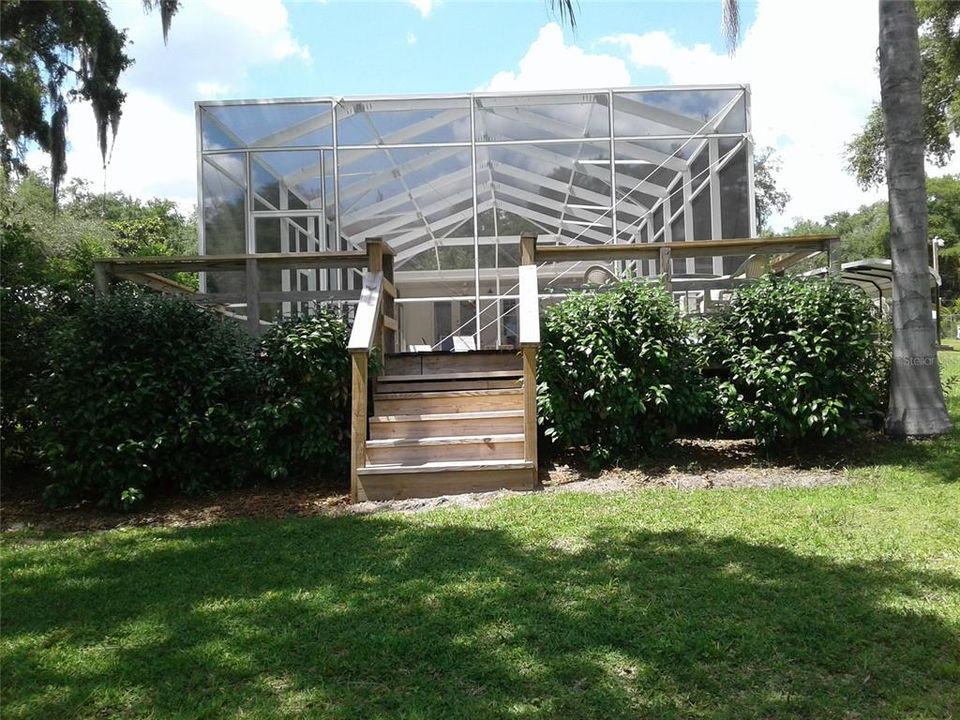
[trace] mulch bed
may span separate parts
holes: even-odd
[[[227,491],[200,497],[177,497],[157,499],[142,510],[126,513],[102,509],[91,503],[53,510],[44,507],[36,491],[37,483],[20,483],[19,487],[6,482],[0,500],[0,531],[28,529],[61,532],[94,531],[125,527],[184,527],[236,519],[274,519],[388,511],[415,512],[444,507],[478,507],[513,493],[503,491],[437,498],[350,505],[345,485],[320,481],[312,483],[287,483]],[[580,492],[605,493],[655,487],[689,490],[739,488],[812,487],[845,483],[840,467],[847,462],[866,455],[877,441],[819,448],[816,454],[772,458],[760,452],[752,440],[712,439],[679,439],[667,449],[634,465],[592,472],[580,458],[568,457],[542,464],[540,477],[544,492]]]

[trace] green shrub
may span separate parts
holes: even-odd
[[[704,412],[707,400],[699,371],[700,357],[690,339],[690,326],[668,294],[658,285],[630,279],[602,292],[573,294],[545,312],[539,367],[538,403],[540,420],[555,447],[584,449],[594,465],[635,455],[642,450],[662,445],[675,435],[679,427],[694,423]]]
[[[89,498],[111,506],[130,506],[149,496],[176,491],[191,493],[242,482],[250,477],[247,423],[257,392],[256,367],[250,341],[238,326],[221,320],[184,299],[122,295],[98,301],[86,301],[53,332],[46,372],[39,391],[40,431],[52,483],[47,489],[47,499],[55,504]]]
[[[0,380],[0,446],[3,473],[6,478],[32,472],[39,463],[40,448],[37,442],[38,419],[36,404],[37,387],[44,367],[51,331],[59,325],[75,304],[82,291],[78,284],[54,271],[32,227],[25,223],[6,218],[0,222]]]
[[[343,471],[349,467],[350,448],[351,366],[347,345],[349,335],[347,325],[339,315],[328,309],[322,309],[315,317],[281,322],[268,331],[261,341],[259,357],[260,368],[261,400],[253,421],[259,451],[256,461],[266,475],[273,478],[311,476],[323,470]]]
[[[738,291],[731,304],[704,324],[705,342],[713,364],[721,365],[729,375],[719,386],[718,404],[726,425],[732,431],[749,435],[765,446],[781,443],[792,445],[809,438],[835,438],[849,434],[882,411],[886,400],[886,378],[889,366],[888,354],[880,337],[881,329],[873,304],[860,290],[840,282],[768,276]]]

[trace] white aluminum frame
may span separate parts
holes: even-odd
[[[439,267],[439,251],[462,227],[472,220],[474,255],[473,281],[478,347],[484,303],[492,297],[480,295],[481,256],[480,214],[492,209],[496,237],[499,210],[511,211],[562,242],[616,243],[674,241],[673,222],[683,217],[684,239],[694,239],[693,201],[707,191],[710,205],[710,240],[723,238],[720,176],[723,168],[745,149],[749,234],[756,236],[750,97],[749,85],[726,84],[582,89],[565,91],[497,92],[197,101],[195,107],[200,253],[207,253],[203,179],[204,162],[222,153],[244,155],[246,251],[256,251],[256,219],[308,217],[315,226],[312,234],[321,247],[335,249],[357,248],[365,237],[383,235],[397,252],[398,269],[422,251],[434,250]],[[275,172],[283,196],[295,193],[296,182],[319,177],[319,198],[303,209],[287,210],[267,202],[252,185],[252,154],[275,151],[317,152],[318,163],[285,176]],[[213,115],[215,108],[313,104],[323,113],[246,142]],[[366,115],[374,143],[340,144],[339,125],[355,115],[357,105],[364,112],[432,111],[429,116],[383,134]],[[732,93],[715,116],[706,122],[636,98],[651,93],[717,92]],[[470,172],[470,183],[444,197],[431,182],[410,185],[405,177],[469,150],[470,163],[438,181],[458,189]],[[522,123],[527,132],[543,131],[541,139],[482,139],[479,107],[489,117]],[[589,104],[584,126],[534,112],[536,105],[566,105]],[[626,112],[668,130],[646,135],[617,135],[617,114]],[[437,130],[463,122],[469,117],[469,140],[417,141],[425,133]],[[355,272],[335,271],[307,279],[331,291],[351,289]],[[376,156],[387,160],[382,170],[367,172],[364,181],[344,187],[344,173],[352,173],[354,164]],[[211,119],[237,147],[204,149],[204,123]],[[665,185],[651,174],[641,180],[618,168],[653,166],[672,177]],[[491,159],[478,166],[478,148],[511,148],[511,162]],[[744,132],[720,132],[719,127],[732,110],[742,107]],[[307,134],[329,127],[330,145],[290,144]],[[591,119],[606,101],[606,135],[590,135]],[[365,203],[365,197],[398,179],[404,191]],[[569,179],[550,178],[532,168],[539,166],[570,167]],[[412,149],[438,150],[401,163],[392,151]],[[583,158],[585,149],[607,145],[609,160]],[[494,238],[498,316],[501,296],[498,244],[502,241]],[[708,168],[694,174],[690,166],[705,153]],[[721,152],[719,143],[726,139],[740,140],[731,151]],[[723,275],[723,258],[713,258],[713,275]],[[686,260],[686,274],[694,273],[694,261]],[[436,270],[438,287],[444,286],[444,273]],[[687,157],[679,152],[695,140]],[[646,262],[647,274],[654,273],[654,262]],[[458,211],[453,208],[469,200],[470,206]],[[666,147],[666,152],[649,147],[651,143]],[[292,287],[290,278],[283,278],[283,288]],[[574,150],[565,156],[559,146]],[[659,230],[653,221],[663,215]],[[332,175],[332,199],[327,183]]]

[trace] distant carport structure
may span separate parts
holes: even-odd
[[[877,303],[882,313],[886,313],[889,309],[892,300],[893,282],[892,260],[883,258],[869,258],[841,264],[840,281],[855,285],[863,290]],[[941,278],[937,272],[930,268],[931,287],[939,298],[938,290],[941,284]],[[818,277],[827,277],[829,268],[822,267],[804,273],[805,276]],[[931,304],[936,303],[931,297]]]

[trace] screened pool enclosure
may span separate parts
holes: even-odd
[[[197,103],[202,255],[363,249],[365,238],[382,237],[394,254],[399,330],[396,349],[477,349],[515,346],[517,330],[516,307],[520,233],[533,230],[542,245],[617,244],[755,237],[749,90],[743,86],[647,88],[518,94],[474,93],[464,95],[208,102]],[[321,302],[348,303],[359,295],[363,275],[356,269],[265,269],[260,269],[259,288],[286,293],[260,305],[261,319],[309,313]],[[540,269],[541,294],[555,295],[629,271],[651,277],[662,271],[653,259],[601,266],[559,262]],[[674,278],[728,277],[742,267],[742,257],[701,257],[670,260]],[[207,273],[202,282],[205,293],[230,293],[244,281],[234,273]]]

